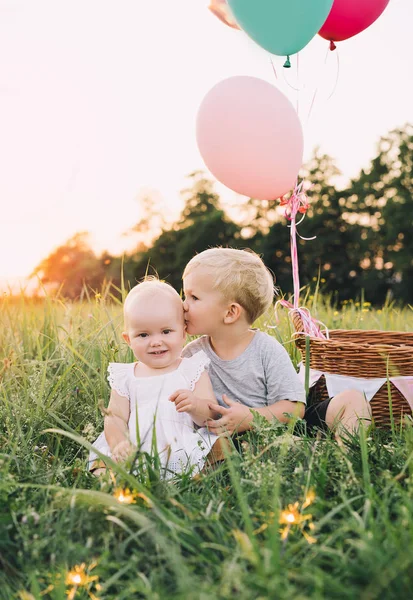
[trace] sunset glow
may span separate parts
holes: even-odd
[[[228,27],[207,10],[207,0],[183,0],[179,2],[127,0],[123,3],[73,0],[69,3],[0,0],[0,51],[3,58],[0,82],[0,160],[3,168],[0,183],[2,214],[0,221],[0,289],[8,278],[14,285],[30,273],[41,260],[77,231],[91,231],[93,248],[119,253],[133,247],[133,239],[121,236],[141,218],[137,196],[143,187],[159,190],[168,218],[176,219],[182,204],[178,193],[185,185],[185,175],[203,166],[195,141],[195,118],[200,102],[211,87],[223,78],[243,74],[258,76],[278,85],[298,109],[303,124],[307,159],[316,144],[335,158],[346,179],[354,175],[372,159],[379,137],[413,119],[412,87],[409,75],[413,60],[410,24],[413,8],[410,0],[392,1],[385,13],[367,32],[339,45],[338,54],[330,53],[324,66],[328,43],[316,37],[300,55],[298,83],[296,61],[289,72],[282,69],[283,58],[274,57],[277,81],[267,54],[248,40],[244,34]],[[220,186],[216,187],[224,199],[234,199],[234,193]]]

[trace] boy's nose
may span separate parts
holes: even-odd
[[[158,346],[162,344],[161,340],[157,339],[153,339],[151,342],[151,346]]]
[[[188,310],[189,308],[186,300],[184,300],[183,304],[183,308],[184,312],[188,312]]]

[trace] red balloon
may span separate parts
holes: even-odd
[[[377,20],[386,8],[390,0],[334,0],[333,6],[327,19],[319,33],[323,38],[333,41],[341,41],[354,36],[366,29]]]

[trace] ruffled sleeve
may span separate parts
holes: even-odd
[[[182,359],[181,370],[184,376],[188,383],[190,391],[194,391],[195,385],[199,379],[202,373],[210,363],[210,360],[207,356],[204,351],[200,350],[195,354],[191,357]]]
[[[110,385],[111,389],[115,390],[118,394],[129,399],[130,399],[129,382],[133,367],[133,363],[110,363],[108,367],[108,374],[107,378]]]

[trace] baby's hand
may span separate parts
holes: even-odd
[[[189,390],[182,389],[177,391],[169,397],[170,401],[175,403],[175,405],[177,412],[185,412],[189,413],[196,410],[198,399],[193,392]]]
[[[122,440],[113,448],[112,453],[112,459],[116,462],[123,462],[127,460],[130,456],[137,448],[128,440]]]

